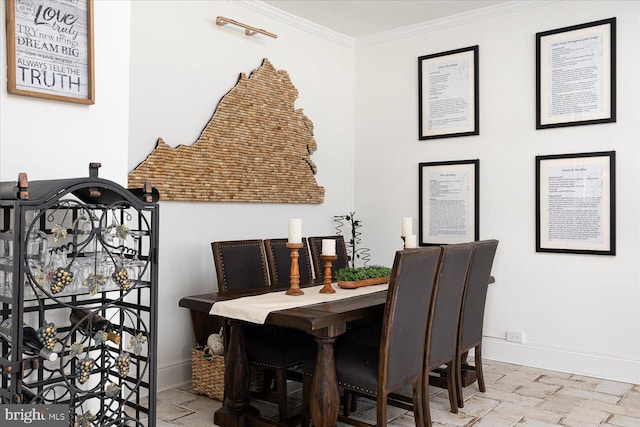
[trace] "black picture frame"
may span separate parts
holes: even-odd
[[[536,252],[548,252],[599,255],[616,255],[616,226],[615,151],[536,156]]]
[[[457,49],[418,57],[419,99],[419,140],[466,136],[479,134],[479,45]]]
[[[465,243],[479,240],[479,213],[480,193],[479,189],[480,171],[480,159],[465,160],[430,162],[419,163],[419,246],[425,246],[437,244],[446,244]]]
[[[536,129],[542,129],[616,122],[616,17],[542,32],[536,34]]]

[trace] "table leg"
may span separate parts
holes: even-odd
[[[225,393],[223,407],[216,411],[214,416],[214,420],[217,425],[237,427],[242,427],[248,425],[247,417],[256,414],[257,410],[250,406],[249,391],[249,370],[246,352],[243,326],[242,322],[229,319],[229,343],[225,360],[225,368],[224,381]]]
[[[339,328],[331,332],[330,336],[315,337],[318,344],[318,351],[315,372],[313,379],[310,400],[310,411],[314,426],[319,427],[332,427],[336,425],[339,413],[340,399],[334,357],[334,344],[337,335],[343,333],[345,329]]]

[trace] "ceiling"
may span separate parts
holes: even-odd
[[[508,2],[509,0],[262,0],[263,3],[352,38],[358,38],[381,32],[444,18]]]

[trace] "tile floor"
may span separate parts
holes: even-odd
[[[494,426],[498,427],[517,426],[564,426],[577,427],[602,426],[640,427],[640,385],[617,382],[549,371],[499,362],[485,361],[485,380],[487,387],[487,393],[479,393],[476,383],[464,389],[465,405],[458,414],[449,413],[447,391],[431,387],[430,396],[432,419],[435,426]],[[191,393],[189,385],[159,392],[157,404],[157,427],[178,426],[213,426],[213,412],[220,407],[221,402]],[[389,426],[405,426],[410,427],[415,425],[412,413],[389,406]],[[375,424],[375,407],[365,400],[358,402],[358,410],[353,416]],[[277,406],[265,402],[251,401],[265,416],[277,418]],[[300,391],[295,383],[291,383],[291,412],[300,410]]]

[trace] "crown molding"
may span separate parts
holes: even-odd
[[[483,20],[507,14],[515,13],[555,3],[563,0],[514,0],[493,6],[430,21],[381,32],[358,38],[353,38],[332,30],[271,6],[258,0],[227,0],[232,3],[272,19],[318,36],[341,45],[353,48],[364,47],[399,39],[411,37],[430,32]]]
[[[434,20],[377,33],[355,39],[355,47],[358,48],[377,44],[399,39],[411,37],[430,32],[488,19],[507,14],[515,13],[530,9],[548,5],[562,0],[514,0],[509,2],[450,16],[445,18]]]
[[[279,9],[275,8],[260,1],[252,0],[227,0],[232,3],[239,6],[280,22],[315,35],[325,39],[350,48],[355,48],[355,39],[322,26]]]

